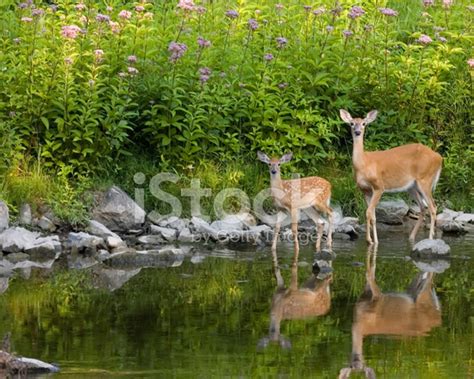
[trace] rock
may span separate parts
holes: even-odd
[[[34,225],[38,226],[40,228],[45,231],[52,232],[53,232],[56,230],[56,226],[48,217],[44,216],[43,215],[40,219],[34,220]]]
[[[105,239],[106,244],[110,249],[114,249],[119,247],[124,246],[126,247],[126,243],[119,237],[115,237],[109,236]]]
[[[105,247],[105,241],[100,237],[94,236],[84,232],[80,232],[76,233],[71,231],[68,235],[66,242],[66,246],[70,249],[72,254],[80,253],[95,254],[100,247]]]
[[[444,232],[442,233],[451,234],[455,234],[459,235],[460,234],[464,234],[468,232],[463,223],[456,221],[448,221],[443,223],[440,225],[440,229]]]
[[[335,232],[333,235],[333,239],[336,240],[351,240],[351,236],[348,234],[339,232]]]
[[[379,222],[391,225],[399,225],[403,223],[403,218],[408,214],[409,208],[405,201],[401,200],[391,200],[389,201],[382,201],[377,205],[376,212],[376,218],[377,222]]]
[[[100,249],[98,252],[98,260],[102,262],[110,257],[111,255],[108,251],[104,249]]]
[[[184,228],[184,230],[183,228],[179,234],[178,239],[179,242],[187,243],[190,243],[199,242],[200,238],[198,235],[192,234],[189,228]]]
[[[191,220],[191,231],[194,231],[205,236],[210,236],[212,239],[217,240],[219,239],[219,232],[215,229],[210,226],[206,221],[198,217],[194,216],[193,216]]]
[[[459,215],[453,220],[455,221],[463,223],[469,223],[474,224],[474,214],[470,213],[463,213]]]
[[[150,228],[151,233],[156,234],[160,234],[165,240],[170,241],[175,241],[177,237],[177,232],[175,229],[153,225],[151,225]]]
[[[90,220],[87,228],[87,232],[91,234],[102,238],[105,240],[109,237],[122,241],[123,244],[125,244],[119,235],[113,232],[104,225],[101,223],[95,220]]]
[[[450,247],[443,240],[439,239],[424,239],[415,244],[412,250],[412,252],[415,256],[425,258],[430,258],[442,256],[447,256],[450,251]]]
[[[180,249],[164,249],[160,250],[140,251],[133,253],[123,253],[113,254],[103,262],[110,267],[169,267],[181,264],[185,256],[184,252]]]
[[[189,224],[189,220],[185,219],[181,219],[175,216],[172,216],[168,218],[163,220],[160,220],[157,224],[162,227],[175,229],[179,232],[183,229],[187,227]]]
[[[8,206],[2,201],[0,201],[0,232],[6,229],[8,229],[9,225],[9,213]]]
[[[136,249],[125,246],[121,246],[119,247],[114,249],[113,248],[111,252],[112,254],[123,253],[135,253],[136,251]]]
[[[0,277],[0,294],[2,294],[7,291],[7,290],[9,286],[9,278],[7,277]]]
[[[113,186],[106,192],[98,205],[93,209],[92,213],[95,219],[112,230],[123,230],[133,229],[141,226],[145,220],[145,211],[123,191],[119,187]]]
[[[12,253],[7,255],[6,258],[8,261],[14,264],[17,264],[15,263],[26,261],[30,259],[30,257],[28,254],[20,252],[16,252],[18,253]]]
[[[18,221],[20,225],[23,225],[28,226],[32,224],[32,214],[30,205],[26,203],[23,203],[21,207],[19,213],[19,217]]]
[[[414,265],[419,269],[424,272],[442,273],[447,269],[450,267],[450,262],[447,260],[442,259],[440,260],[434,260],[427,262],[419,261],[413,261]]]
[[[90,256],[84,256],[81,254],[71,254],[67,256],[68,268],[73,269],[84,269],[95,266],[99,263],[97,260]]]
[[[34,245],[35,240],[39,237],[39,233],[29,231],[23,228],[19,227],[14,227],[4,230],[0,235],[0,246],[2,251],[9,253],[14,253],[23,251],[24,249]]]
[[[9,367],[14,367],[14,369],[11,369],[12,374],[18,374],[18,376],[25,375],[25,377],[45,373],[56,373],[60,371],[58,367],[54,365],[35,359],[23,357],[16,357],[12,355],[8,362]],[[23,373],[20,375],[19,372]]]
[[[203,262],[207,256],[197,253],[193,255],[190,260],[192,264],[199,264]]]
[[[458,212],[445,208],[442,213],[438,214],[436,218],[436,224],[438,227],[442,226],[445,222],[453,221],[456,217],[460,216],[460,212]]]
[[[137,239],[139,243],[146,245],[157,245],[161,244],[165,241],[161,235],[143,235],[145,236],[141,236]]]
[[[141,270],[141,268],[130,270],[125,270],[106,268],[102,268],[96,272],[97,279],[96,287],[104,288],[110,291],[114,291],[120,288],[132,278],[138,274]]]
[[[40,237],[35,240],[33,245],[25,248],[25,253],[30,255],[31,259],[36,260],[47,260],[56,259],[62,251],[61,243],[58,236],[54,235],[55,236]]]

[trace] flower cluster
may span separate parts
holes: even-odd
[[[320,7],[318,8],[314,10],[313,10],[312,14],[315,16],[319,16],[325,13],[326,11],[327,10],[323,7]]]
[[[77,38],[78,34],[81,32],[81,28],[76,25],[69,25],[67,26],[63,26],[61,29],[61,35],[65,38],[73,39]]]
[[[251,31],[254,31],[258,29],[259,25],[257,21],[254,19],[252,18],[248,20],[248,26]]]
[[[351,37],[354,33],[350,30],[343,30],[343,32],[342,33],[345,38],[347,38]]]
[[[187,50],[187,45],[183,43],[174,42],[174,41],[169,44],[168,51],[171,52],[170,60],[172,63],[176,63],[184,54]]]
[[[229,10],[225,12],[226,17],[227,17],[231,19],[235,19],[239,17],[239,13],[237,11],[233,10]]]
[[[203,38],[204,37],[199,36],[197,39],[197,42],[200,48],[204,48],[212,46],[210,41]]]
[[[203,67],[199,69],[200,78],[200,82],[203,84],[207,82],[210,78],[211,73],[212,73],[211,69],[207,67]]]
[[[268,62],[273,60],[274,58],[273,54],[269,53],[268,53],[264,55],[264,60]]]
[[[352,19],[355,19],[364,15],[365,13],[365,12],[361,7],[357,6],[353,6],[350,10],[348,14],[348,17]]]
[[[467,63],[471,69],[474,69],[474,58],[469,58],[471,59],[468,59]]]
[[[286,46],[288,42],[286,38],[282,37],[278,37],[276,38],[277,46],[280,49]]]
[[[192,11],[195,9],[195,5],[193,0],[180,0],[177,6],[179,8],[185,11]]]
[[[120,11],[118,15],[119,17],[120,18],[124,20],[128,20],[132,17],[132,13],[131,12],[126,10],[121,10],[123,11]]]
[[[381,7],[383,8],[378,8],[381,13],[386,16],[393,17],[399,16],[397,11],[390,8],[385,8]]]
[[[421,34],[421,35],[417,40],[418,43],[425,45],[427,45],[433,42],[432,38],[427,35],[423,34]]]
[[[425,7],[429,7],[434,5],[434,0],[423,0],[423,4]]]
[[[99,22],[108,22],[110,21],[110,17],[107,15],[102,14],[98,13],[96,17],[96,20]]]
[[[442,1],[443,7],[448,8],[452,6],[453,2],[453,0],[444,0]]]

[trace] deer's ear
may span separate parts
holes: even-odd
[[[345,109],[340,109],[340,116],[343,121],[349,124],[352,123],[353,120],[351,116],[348,111],[344,110]]]
[[[270,159],[267,155],[260,151],[258,151],[257,154],[258,159],[262,162],[268,164],[270,163]]]
[[[293,155],[291,152],[289,153],[288,153],[284,155],[279,159],[279,163],[281,164],[282,163],[286,163],[290,161],[292,159]]]
[[[378,112],[377,110],[373,110],[369,112],[364,120],[366,124],[368,124],[372,122],[376,119]]]

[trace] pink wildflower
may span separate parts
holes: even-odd
[[[120,11],[118,15],[121,19],[128,20],[132,17],[132,13],[131,12],[126,10],[121,10],[123,11]]]
[[[193,0],[180,0],[177,6],[179,8],[185,11],[192,11],[195,9],[195,5]]]
[[[29,23],[33,21],[34,20],[30,17],[22,17],[21,20],[22,22]]]
[[[433,42],[433,40],[428,36],[424,34],[420,34],[422,35],[417,39],[417,43],[418,42],[424,45],[427,45]]]
[[[467,60],[467,63],[471,69],[474,69],[474,58],[471,58]]]
[[[130,64],[138,62],[137,61],[137,57],[135,55],[131,55],[127,57],[127,60]]]
[[[137,5],[136,7],[135,5],[135,11],[137,12],[141,12],[145,11],[145,7],[141,5]]]
[[[77,38],[78,34],[81,30],[77,25],[69,25],[67,26],[63,26],[61,30],[61,33],[64,38],[68,38],[73,39]]]

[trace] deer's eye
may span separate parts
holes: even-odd
[[[365,126],[366,124],[367,123],[363,122],[362,121],[361,126]]]

